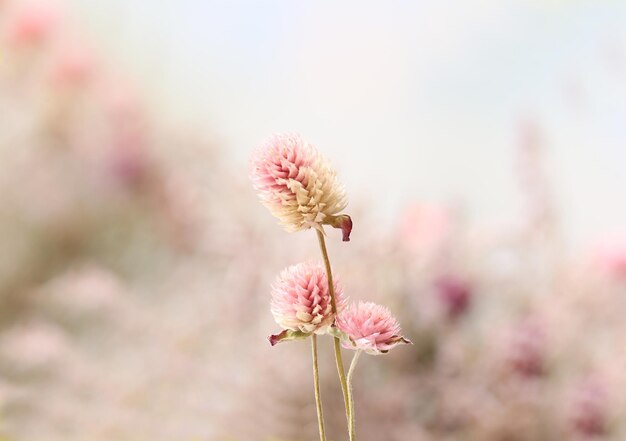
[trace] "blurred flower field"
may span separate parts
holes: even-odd
[[[135,92],[132,81],[106,64],[56,3],[7,0],[0,2],[0,305],[0,439],[15,441],[107,440],[312,441],[318,437],[306,344],[270,346],[265,338],[275,329],[269,309],[269,286],[275,273],[294,261],[317,257],[316,240],[309,231],[287,236],[256,201],[245,171],[232,162],[226,147],[208,133],[193,133],[172,125]],[[384,363],[363,359],[355,387],[360,441],[451,441],[626,440],[626,244],[615,240],[583,254],[571,255],[561,233],[562,224],[542,160],[546,148],[538,121],[524,121],[519,127],[515,173],[526,202],[525,216],[514,226],[501,230],[485,229],[460,206],[415,202],[382,228],[369,213],[376,202],[368,199],[368,188],[349,196],[354,229],[351,243],[342,243],[340,231],[327,231],[333,266],[341,272],[344,291],[351,300],[370,299],[388,305],[401,321],[404,334],[415,344],[386,355]],[[329,440],[343,439],[345,427],[341,394],[333,365],[330,339],[320,338],[322,389]]]

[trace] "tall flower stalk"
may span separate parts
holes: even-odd
[[[352,381],[355,369],[360,355],[362,351],[361,350],[357,350],[354,355],[351,362],[347,377],[348,391],[348,400],[349,422],[349,437],[350,441],[354,441],[356,438],[356,422],[354,406],[353,385],[353,381]]]
[[[334,350],[336,365],[342,390],[348,425],[350,425],[351,419],[351,414],[349,404],[349,390],[343,362],[341,350],[341,344],[339,336],[334,336]],[[336,303],[332,280],[332,270],[326,246],[324,235],[321,231],[317,230],[317,234],[320,248],[325,266],[328,282],[330,298],[334,313],[337,313]]]
[[[320,391],[319,374],[318,360],[317,345],[317,337],[314,333],[311,338],[312,350],[313,373],[314,383],[314,389],[318,422],[319,435],[321,441],[326,441],[325,432],[325,426],[324,421],[322,404]]]

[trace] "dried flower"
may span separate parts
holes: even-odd
[[[332,310],[331,298],[328,288],[328,279],[324,268],[320,263],[304,262],[287,268],[283,270],[272,287],[271,311],[277,324],[286,331],[270,337],[272,345],[284,340],[305,337],[312,333],[323,334],[333,322],[335,317]],[[345,303],[341,286],[334,280],[334,286],[336,303],[338,310],[342,309]]]
[[[343,344],[345,348],[362,350],[374,355],[387,352],[398,344],[411,342],[400,335],[401,330],[399,324],[388,308],[371,302],[361,302],[353,304],[338,314],[336,324],[337,328],[349,337],[350,342],[344,340]]]
[[[310,144],[297,134],[274,134],[255,151],[251,161],[250,177],[261,201],[289,232],[293,232],[313,228],[322,231],[322,223],[344,230],[344,240],[348,240],[352,224],[344,214],[338,221],[335,216],[347,206],[345,191],[336,178],[336,173],[325,158]]]

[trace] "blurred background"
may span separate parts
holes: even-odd
[[[415,345],[361,360],[354,380],[359,440],[450,440],[505,441],[626,439],[626,431],[626,283],[626,145],[626,2],[562,0],[368,2],[227,2],[124,0],[0,0],[0,436],[2,440],[95,440],[313,441],[317,435],[308,345],[302,342],[270,347],[265,337],[277,330],[269,311],[269,284],[284,266],[320,256],[313,232],[286,234],[257,200],[247,177],[250,151],[274,131],[298,131],[331,159],[347,189],[354,226],[351,243],[342,243],[338,231],[328,231],[330,257],[349,297],[388,304]],[[321,339],[322,391],[330,440],[346,439],[341,397],[329,339]]]

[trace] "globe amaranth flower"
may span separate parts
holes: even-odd
[[[276,322],[284,331],[269,338],[272,345],[281,341],[307,337],[313,333],[320,334],[325,333],[336,317],[333,311],[330,293],[328,289],[328,279],[324,268],[320,263],[306,262],[291,266],[281,272],[272,287],[271,311]],[[345,304],[342,287],[335,279],[333,283],[337,309],[341,310]]]
[[[399,324],[388,308],[371,302],[361,302],[353,304],[341,311],[338,315],[336,321],[336,327],[350,339],[342,341],[345,348],[361,350],[374,355],[385,353],[397,345],[405,343],[410,344],[411,342],[400,335],[401,330]]]
[[[289,232],[293,232],[313,228],[322,231],[323,223],[344,231],[344,241],[348,241],[352,223],[348,215],[337,216],[347,205],[345,190],[336,178],[336,173],[326,158],[322,156],[316,148],[307,142],[298,134],[287,133],[285,134],[274,134],[258,147],[251,160],[250,177],[261,201]]]

